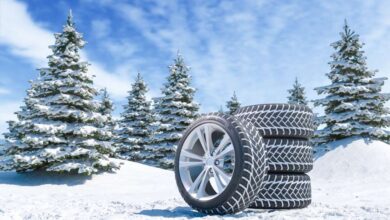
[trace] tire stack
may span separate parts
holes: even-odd
[[[203,116],[191,124],[184,133],[178,145],[175,161],[175,173],[177,185],[182,196],[189,205],[200,212],[208,214],[229,214],[238,212],[248,208],[270,209],[291,208],[302,208],[309,205],[311,201],[311,185],[309,176],[305,174],[311,170],[313,166],[312,148],[309,144],[308,138],[313,134],[313,113],[308,107],[300,105],[280,104],[261,104],[239,108],[233,115],[216,113]],[[229,165],[234,166],[232,173],[224,173],[225,169]],[[226,159],[226,152],[230,152],[230,159]],[[222,150],[224,159],[219,158]],[[230,142],[225,140],[225,136],[229,137]],[[222,181],[222,177],[227,178],[228,181]],[[222,146],[225,142],[230,144]]]
[[[251,122],[258,130],[263,138],[267,154],[268,162],[268,171],[258,196],[255,201],[250,206],[250,208],[302,208],[308,206],[311,202],[311,185],[310,178],[306,173],[312,170],[313,166],[313,158],[312,147],[309,143],[309,139],[313,134],[313,113],[309,107],[302,105],[278,104],[264,104],[258,105],[242,107],[235,112],[235,116],[241,119]]]

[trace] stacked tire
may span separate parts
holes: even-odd
[[[177,185],[182,196],[189,205],[200,212],[208,214],[229,214],[241,211],[247,208],[303,208],[311,203],[311,191],[310,178],[305,173],[309,172],[313,166],[312,149],[307,139],[313,134],[313,114],[308,107],[299,105],[277,104],[264,104],[239,108],[233,115],[217,113],[202,116],[188,127],[184,133],[178,145],[175,161],[175,173]]]
[[[235,112],[235,116],[243,120],[251,122],[258,130],[263,138],[267,154],[268,162],[268,171],[258,196],[250,207],[253,208],[302,208],[308,206],[311,202],[311,186],[310,177],[305,174],[313,169],[313,158],[312,147],[309,143],[309,139],[313,134],[313,113],[309,107],[302,105],[280,104],[262,104],[257,105],[242,107]]]

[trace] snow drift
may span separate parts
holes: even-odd
[[[353,180],[370,181],[373,179],[383,179],[390,180],[390,145],[380,141],[357,138],[349,138],[334,142],[330,146],[331,150],[315,161],[315,167],[311,173],[313,179],[324,180],[334,182],[344,182]]]
[[[326,202],[332,204],[346,204],[363,205],[368,204],[385,207],[390,207],[390,146],[384,142],[359,138],[350,138],[330,143],[330,151],[315,161],[314,169],[308,174],[312,177],[313,195],[314,202]]]

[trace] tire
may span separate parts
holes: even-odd
[[[305,174],[268,174],[265,180],[261,190],[258,196],[253,204],[251,204],[250,208],[263,209],[279,209],[302,208],[307,207],[311,202],[311,186],[310,177]]]
[[[246,106],[238,109],[234,114],[237,117],[249,121],[259,129],[260,133],[263,137],[308,138],[312,136],[314,131],[313,126],[313,114],[310,108],[304,105],[284,104],[260,104],[258,105]]]
[[[270,173],[274,172],[279,173],[306,173],[312,170],[313,166],[313,151],[311,146],[308,140],[302,139],[273,138],[263,138],[266,148],[268,160],[269,172]]]
[[[186,130],[178,145],[175,160],[175,176],[177,185],[180,193],[183,198],[191,207],[200,212],[207,214],[219,214],[219,215],[236,213],[243,210],[251,205],[259,192],[265,176],[267,172],[266,157],[266,153],[262,138],[258,131],[251,123],[237,119],[236,117],[219,113],[212,114],[203,116],[191,124]],[[226,186],[226,188],[214,197],[208,200],[203,200],[195,198],[188,192],[192,187],[185,187],[185,172],[181,166],[184,162],[180,160],[185,151],[183,148],[187,147],[186,140],[190,141],[191,134],[202,126],[209,126],[207,125],[218,126],[224,129],[230,138],[234,149],[235,160],[234,167],[230,182]],[[190,177],[196,180],[192,182],[196,182],[197,177]],[[202,169],[206,168],[205,164]],[[207,184],[211,184],[209,181]]]

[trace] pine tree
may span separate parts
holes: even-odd
[[[229,112],[229,114],[233,114],[238,108],[240,108],[241,105],[239,101],[234,90],[233,97],[232,95],[231,100],[227,101],[226,106],[228,108]]]
[[[62,33],[55,34],[55,44],[50,47],[53,53],[48,56],[48,67],[39,69],[41,75],[35,80],[30,82],[32,87],[27,90],[27,96],[24,100],[24,106],[16,113],[18,120],[9,122],[9,132],[5,134],[7,145],[5,155],[1,161],[3,169],[21,171],[38,170],[36,169],[58,172],[73,172],[89,174],[104,170],[111,170],[119,166],[107,157],[113,150],[111,146],[111,132],[105,130],[104,125],[108,118],[98,112],[99,104],[94,99],[98,92],[93,88],[93,78],[87,74],[87,62],[80,61],[79,51],[85,44],[81,34],[76,31],[70,12]]]
[[[105,123],[104,128],[111,133],[112,133],[113,136],[111,138],[113,142],[115,139],[115,132],[116,122],[112,115],[112,113],[114,110],[114,106],[112,101],[111,98],[110,98],[106,88],[100,90],[100,104],[98,108],[98,112],[104,116],[108,118],[107,119]],[[109,155],[114,156],[114,152],[113,152]]]
[[[224,113],[224,110],[222,105],[221,105],[218,111],[218,113]]]
[[[118,156],[121,158],[134,161],[141,161],[147,163],[151,154],[145,149],[145,145],[149,144],[152,133],[151,125],[154,121],[154,119],[151,108],[151,102],[146,100],[146,93],[148,92],[148,88],[141,75],[139,72],[127,98],[128,102],[124,107],[124,111],[121,115],[121,118],[119,122],[119,128],[117,133],[118,137],[117,143],[118,149]]]
[[[389,109],[384,106],[386,101],[390,100],[390,94],[385,94],[381,93],[382,86],[387,78],[374,78],[376,71],[371,71],[366,68],[366,58],[362,49],[363,44],[359,42],[359,37],[345,22],[341,36],[341,40],[335,42],[330,45],[337,51],[331,56],[333,60],[330,63],[331,71],[327,75],[331,81],[330,85],[319,87],[315,89],[319,94],[326,94],[325,98],[313,101],[316,106],[323,106],[325,109],[325,115],[321,118],[321,122],[325,124],[325,127],[317,132],[318,139],[317,144],[327,143],[331,141],[353,136],[361,136],[380,139],[389,141],[389,133],[382,128],[390,127]]]
[[[288,98],[288,103],[290,104],[294,104],[307,105],[307,101],[305,95],[304,87],[299,83],[297,78],[296,78],[292,89],[288,90],[289,95],[290,94],[287,98]]]
[[[159,126],[153,137],[153,145],[150,146],[150,149],[155,152],[156,165],[160,167],[169,169],[173,167],[174,156],[177,144],[182,135],[182,133],[186,128],[197,116],[197,112],[199,108],[199,105],[193,101],[195,89],[190,86],[191,80],[189,73],[189,68],[185,64],[182,56],[178,53],[173,65],[169,67],[170,73],[169,77],[167,78],[167,82],[162,90],[163,97],[155,99],[155,113],[157,116]]]
[[[103,115],[107,115],[111,116],[114,109],[112,100],[110,98],[106,88],[102,89],[101,88],[100,94],[101,96],[101,100],[100,105],[98,109],[99,113],[101,113]]]

